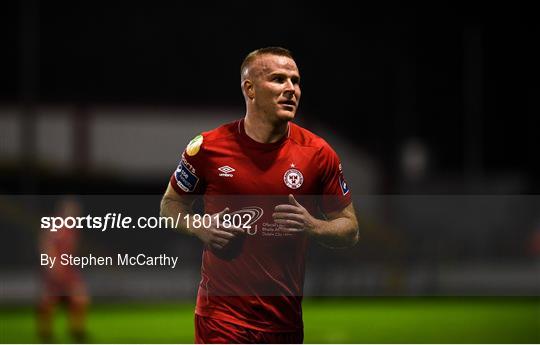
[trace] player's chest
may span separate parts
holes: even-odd
[[[307,154],[300,152],[283,155],[264,154],[247,156],[239,152],[220,156],[211,160],[209,168],[206,172],[207,184],[207,192],[214,194],[229,194],[233,193],[258,194],[316,194],[320,186],[317,182],[319,178],[319,172],[315,164],[314,158]]]

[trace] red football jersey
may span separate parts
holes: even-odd
[[[283,234],[273,221],[272,214],[276,205],[288,203],[288,195],[292,194],[314,216],[321,211],[325,213],[344,209],[351,201],[349,189],[344,179],[339,158],[329,145],[321,138],[293,123],[289,124],[288,134],[277,142],[268,144],[256,142],[245,133],[242,119],[201,134],[191,141],[184,152],[178,167],[169,181],[178,194],[204,194],[204,213],[213,214],[229,207],[231,214],[240,215],[235,219],[249,225],[245,235],[237,238],[221,251],[214,251],[206,247],[203,252],[201,272],[202,279],[199,285],[196,311],[198,315],[224,320],[246,327],[264,331],[284,332],[297,330],[303,326],[301,308],[307,239],[305,233],[293,234]]]

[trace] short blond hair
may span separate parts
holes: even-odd
[[[240,71],[241,73],[241,80],[244,80],[244,77],[247,73],[248,68],[255,59],[263,55],[270,55],[283,56],[288,57],[294,60],[292,53],[288,49],[275,46],[267,47],[258,49],[251,52],[246,56],[241,65]]]

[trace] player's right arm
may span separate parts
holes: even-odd
[[[160,216],[165,217],[171,217],[177,220],[178,214],[180,214],[178,226],[176,229],[188,235],[194,236],[195,232],[193,228],[189,226],[188,222],[184,219],[184,215],[187,215],[193,213],[192,208],[193,203],[195,202],[196,196],[192,195],[179,195],[173,188],[170,183],[169,183],[161,201],[160,208]]]
[[[193,213],[192,205],[196,199],[206,192],[206,181],[204,172],[208,169],[208,157],[203,145],[204,135],[202,134],[197,136],[189,143],[181,157],[178,167],[172,175],[164,195],[161,202],[160,215],[180,220],[176,229],[186,234],[198,237],[203,243],[214,249],[221,249],[226,246],[238,234],[244,232],[243,229],[231,227],[225,228],[219,228],[217,224],[223,224],[223,216],[228,210],[227,208],[218,213],[211,216],[211,224],[207,227],[194,227],[192,222],[190,225],[189,219],[193,219]],[[192,215],[187,218],[186,215]]]
[[[183,217],[188,214],[193,214],[192,207],[196,197],[192,195],[181,195],[177,193],[169,183],[161,202],[160,213],[161,216],[177,218],[179,212],[181,214],[180,221],[178,225],[177,230],[189,235],[198,237],[205,245],[218,250],[227,246],[232,239],[239,235],[244,233],[243,229],[234,227],[218,228],[218,223],[223,223],[223,215],[230,210],[226,208],[220,212],[211,216],[212,221],[209,227],[201,227],[195,228],[188,220],[194,217]]]

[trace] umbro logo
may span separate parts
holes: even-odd
[[[235,169],[229,166],[223,166],[217,169],[221,172],[219,175],[219,176],[228,177],[233,177],[233,174],[230,174],[235,171]]]

